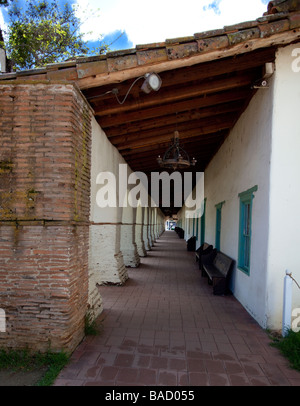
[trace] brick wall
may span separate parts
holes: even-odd
[[[14,348],[25,347],[44,350],[49,348],[73,350],[83,337],[84,325],[84,317],[87,310],[88,290],[88,255],[90,188],[91,111],[79,92],[70,84],[9,83],[0,87],[0,135],[1,139],[0,160],[0,307],[6,311],[6,333],[0,333],[0,345]]]

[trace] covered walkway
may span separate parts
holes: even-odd
[[[195,260],[195,253],[187,252],[185,241],[178,238],[177,234],[171,231],[163,234],[146,257],[142,259],[140,268],[129,268],[129,279],[124,286],[103,286],[99,288],[104,304],[104,310],[99,319],[100,335],[87,337],[73,353],[70,364],[62,371],[56,382],[56,386],[77,385],[115,386],[136,385],[156,386],[251,385],[300,385],[300,373],[289,368],[288,363],[270,343],[270,339],[233,296],[219,297],[212,295],[212,289],[201,275]]]

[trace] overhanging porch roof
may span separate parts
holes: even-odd
[[[49,64],[46,68],[1,75],[0,80],[31,81],[50,80],[61,80],[76,83],[94,110],[95,117],[111,142],[119,151],[134,171],[144,171],[147,175],[160,170],[156,158],[164,153],[173,137],[174,129],[179,131],[181,144],[191,157],[195,157],[198,161],[193,171],[203,171],[222,144],[257,90],[255,85],[259,84],[265,73],[265,64],[274,62],[277,48],[285,45],[300,42],[300,24],[299,1],[277,1],[277,3],[290,5],[289,9],[221,29],[198,33],[190,37],[170,39],[160,43],[140,45],[133,49],[107,53],[96,57],[80,58],[59,64]],[[158,73],[162,80],[162,85],[159,91],[146,94],[140,90],[145,73]],[[123,104],[119,104],[112,90],[117,88],[119,100],[127,99]],[[141,77],[128,93],[133,81]]]

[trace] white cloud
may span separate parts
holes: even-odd
[[[2,11],[0,8],[0,26],[2,29],[6,27],[3,16]]]
[[[85,39],[97,39],[100,34],[108,34],[118,30],[125,30],[129,39],[134,45],[155,42],[163,42],[165,39],[192,35],[195,33],[217,28],[221,28],[225,25],[229,25],[258,18],[266,11],[267,7],[261,0],[253,0],[249,1],[241,0],[219,0],[219,7],[220,13],[216,14],[213,9],[207,9],[204,12],[204,6],[208,6],[213,0],[154,0],[150,1],[136,0],[89,0],[89,5],[94,9],[100,8],[100,12],[93,18],[89,18],[82,28],[83,32],[92,31],[92,34]],[[76,0],[82,10],[86,10],[86,0]],[[82,18],[82,12],[78,15]]]

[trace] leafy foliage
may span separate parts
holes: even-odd
[[[23,10],[16,1],[8,6],[8,13],[10,18],[10,22],[7,34],[6,47],[8,56],[13,62],[15,68],[20,70],[36,68],[45,66],[46,64],[59,62],[80,55],[87,55],[89,51],[87,44],[83,39],[83,35],[80,31],[81,21],[76,15],[76,9],[67,3],[62,8],[57,1],[39,0],[26,0],[26,8]],[[105,46],[102,46],[94,52],[101,53],[105,51]]]
[[[279,349],[285,357],[287,357],[290,362],[292,368],[296,369],[296,370],[300,371],[300,332],[295,332],[291,330],[289,330],[287,335],[286,336],[286,337],[274,340],[274,341],[273,345]]]
[[[44,353],[37,352],[32,354],[28,349],[20,350],[7,350],[0,348],[0,370],[10,370],[14,372],[23,371],[23,372],[40,370],[41,368],[45,369],[42,377],[36,385],[39,386],[51,386],[62,369],[69,361],[70,355],[64,352],[54,352],[48,351]]]

